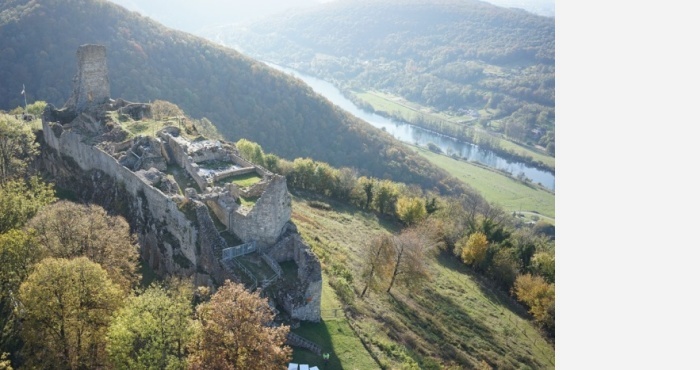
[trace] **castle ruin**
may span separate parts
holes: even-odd
[[[78,68],[72,93],[62,110],[48,104],[42,117],[45,166],[61,183],[73,185],[93,199],[107,199],[118,212],[127,218],[139,237],[142,258],[159,276],[174,275],[193,277],[196,285],[215,286],[227,279],[243,283],[250,289],[262,289],[265,296],[294,320],[320,321],[321,275],[320,262],[300,236],[291,220],[291,200],[284,177],[273,173],[242,158],[233,144],[191,135],[177,125],[167,126],[149,136],[132,134],[120,122],[153,122],[150,105],[110,98],[105,47],[98,45],[83,45],[78,48]]]

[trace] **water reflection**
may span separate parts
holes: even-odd
[[[445,153],[449,155],[455,154],[469,161],[478,162],[486,166],[508,172],[514,176],[522,176],[551,190],[555,190],[555,176],[551,173],[527,165],[523,163],[506,160],[490,150],[481,148],[476,145],[412,125],[406,122],[390,119],[361,109],[348,99],[333,85],[323,80],[303,74],[291,69],[270,63],[265,63],[270,66],[300,79],[309,85],[313,90],[326,98],[341,108],[376,127],[384,130],[399,140],[407,143],[420,145],[424,147],[429,143],[435,144]]]

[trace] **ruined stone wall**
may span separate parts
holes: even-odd
[[[229,177],[247,174],[252,172],[256,172],[256,168],[254,167],[245,167],[243,168],[229,169],[216,173],[213,177],[213,181],[218,181],[224,178]]]
[[[106,50],[105,46],[88,44],[80,46],[77,51],[78,71],[73,81],[73,91],[71,96],[64,107],[80,112],[91,104],[98,103],[102,103],[110,98],[110,87],[107,68]]]
[[[256,202],[252,210],[246,216],[237,212],[233,213],[230,227],[239,238],[245,242],[257,241],[264,246],[270,246],[275,244],[285,225],[291,219],[291,197],[287,190],[286,180],[283,176],[273,175],[268,186]]]
[[[102,171],[112,178],[115,183],[122,184],[128,193],[134,195],[137,203],[134,208],[146,210],[137,215],[142,223],[151,225],[152,230],[144,230],[144,234],[140,236],[144,248],[143,255],[148,259],[161,261],[153,268],[160,273],[181,273],[179,266],[173,263],[173,256],[179,254],[191,262],[194,267],[197,262],[196,244],[198,236],[196,228],[188,218],[178,208],[177,204],[159,190],[147,184],[135,174],[121,165],[111,156],[98,148],[82,143],[82,136],[75,133],[63,131],[60,125],[54,124],[44,121],[43,126],[44,140],[48,146],[52,148],[62,155],[68,156],[84,171],[97,170]],[[169,239],[164,241],[162,235],[170,235]]]
[[[320,310],[322,286],[322,278],[320,262],[309,246],[304,243],[298,233],[291,233],[286,236],[275,245],[269,248],[266,252],[271,258],[280,263],[292,260],[298,265],[298,278],[301,284],[297,288],[296,295],[289,292],[280,295],[283,302],[280,302],[283,307],[294,319],[317,322],[320,321]]]

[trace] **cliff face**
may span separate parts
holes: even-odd
[[[253,165],[240,157],[232,144],[202,139],[188,139],[178,127],[166,127],[153,136],[134,136],[120,125],[123,120],[145,125],[152,122],[149,105],[109,99],[109,88],[99,84],[107,83],[103,48],[88,44],[78,50],[79,63],[72,95],[62,110],[48,105],[42,117],[41,166],[63,188],[72,189],[80,200],[100,204],[111,212],[123,215],[139,238],[142,258],[161,276],[174,275],[193,277],[197,285],[216,286],[228,279],[246,283],[252,288],[271,289],[281,299],[278,303],[295,319],[316,321],[320,319],[321,278],[319,261],[297,234],[291,222],[291,198],[287,190],[285,178]],[[237,255],[232,263],[233,269],[225,267],[221,252],[239,247],[240,241],[254,245],[255,259],[266,263],[252,272],[243,265],[254,256]],[[300,271],[291,285],[282,274],[279,262],[294,261]],[[239,188],[230,178],[250,173],[261,179],[256,185]],[[241,206],[241,194],[256,201],[253,205]],[[289,235],[296,235],[295,243],[288,243]],[[250,280],[241,279],[246,274]]]

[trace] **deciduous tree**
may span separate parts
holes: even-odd
[[[391,263],[394,259],[393,253],[395,253],[393,236],[385,234],[374,239],[370,244],[363,252],[363,261],[362,276],[365,286],[359,296],[363,298],[368,289],[375,289],[379,287],[381,280],[391,272]]]
[[[113,313],[120,305],[124,294],[109,278],[106,271],[99,265],[82,256],[74,259],[61,259],[47,258],[38,263],[19,290],[23,322],[21,335],[25,343],[23,350],[26,354],[28,368],[88,369],[103,368],[106,364],[104,345],[105,333]]]
[[[11,230],[8,232],[0,235],[0,352],[14,352],[19,346],[19,335],[20,323],[17,315],[19,311],[15,309],[19,304],[19,287],[29,274],[32,265],[38,261],[40,257],[34,241],[30,234],[21,230]]]
[[[130,297],[123,308],[119,310],[109,327],[107,335],[107,352],[112,365],[119,369],[185,369],[187,356],[186,347],[192,336],[194,331],[193,309],[191,303],[193,290],[182,283],[166,288],[161,285],[152,285],[140,295]]]
[[[479,232],[475,232],[465,239],[461,239],[456,245],[461,248],[461,258],[467,265],[477,266],[483,262],[487,254],[489,243],[484,233]]]
[[[6,232],[14,228],[21,228],[31,218],[35,216],[39,209],[55,200],[55,193],[53,189],[53,185],[42,182],[38,177],[31,177],[26,181],[23,179],[16,179],[0,184],[0,233]]]
[[[106,269],[111,279],[126,292],[138,282],[140,278],[137,269],[139,256],[135,236],[130,233],[129,225],[122,216],[111,216],[102,208],[96,205],[82,205],[66,201],[61,201],[45,207],[27,224],[37,231],[37,241],[46,251],[49,256],[60,258],[71,258],[79,256],[84,256],[97,263]]]
[[[554,327],[555,286],[546,282],[542,277],[525,274],[517,277],[514,284],[513,291],[518,300],[524,303],[530,308],[530,312],[538,323],[542,325],[546,328],[553,331]]]
[[[29,125],[10,116],[0,114],[0,184],[25,175],[28,165],[38,153],[38,145],[35,141],[35,137]]]
[[[387,291],[388,294],[397,281],[410,288],[416,287],[421,280],[428,278],[427,257],[427,253],[432,246],[428,232],[419,227],[411,227],[402,231],[398,236],[392,239],[394,251],[393,256],[391,278]]]
[[[412,225],[423,220],[427,215],[424,201],[420,198],[416,197],[403,197],[403,196],[398,199],[396,206],[396,212],[399,219],[408,225]]]
[[[284,368],[291,357],[291,349],[284,343],[289,330],[288,326],[271,326],[274,315],[265,299],[256,294],[246,291],[242,285],[226,281],[212,297],[210,301],[197,306],[197,314],[200,324],[189,360],[191,369],[267,369]]]

